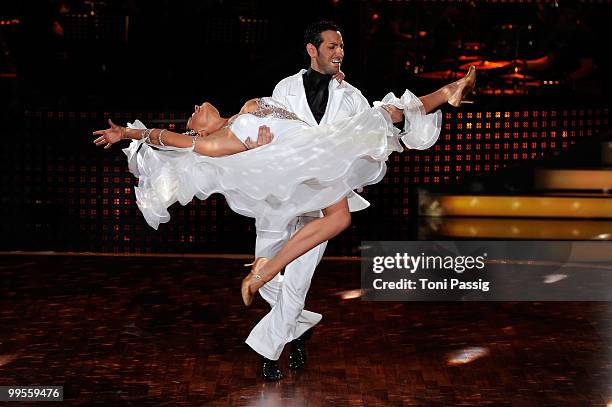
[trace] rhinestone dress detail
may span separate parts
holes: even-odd
[[[245,113],[246,114],[250,114],[256,117],[262,118],[271,117],[280,119],[293,120],[298,120],[304,122],[297,115],[289,111],[279,107],[266,102],[266,101],[261,98],[255,99],[257,105],[257,109],[251,112]],[[229,128],[240,115],[237,115],[229,121],[224,127]]]

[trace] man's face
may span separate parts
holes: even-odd
[[[312,44],[309,43],[308,52],[311,57],[311,68],[323,74],[333,75],[339,72],[344,55],[344,45],[340,31],[334,31],[328,30],[321,33],[322,42],[317,51]]]

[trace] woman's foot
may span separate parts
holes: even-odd
[[[447,102],[451,105],[455,107],[460,107],[462,103],[465,103],[464,99],[466,95],[470,93],[474,89],[476,80],[476,70],[474,66],[470,66],[467,74],[461,79],[449,85],[449,96]]]
[[[241,291],[242,299],[245,305],[246,306],[250,306],[254,297],[254,295],[257,291],[265,282],[261,273],[260,272],[261,268],[268,262],[268,259],[264,257],[257,257],[254,262],[250,264],[246,264],[245,266],[252,266],[251,272],[243,279],[241,287]]]

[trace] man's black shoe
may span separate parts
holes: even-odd
[[[291,342],[291,349],[289,354],[289,358],[288,365],[291,370],[299,370],[304,368],[306,364],[307,359],[306,354],[306,343],[312,335],[312,329],[309,329],[300,336]]]
[[[283,375],[280,369],[276,360],[271,360],[266,358],[262,358],[261,369],[261,374],[265,381],[272,382],[277,381],[283,378]]]

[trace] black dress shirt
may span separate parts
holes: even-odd
[[[310,68],[303,74],[303,82],[308,104],[313,115],[318,124],[324,116],[326,110],[329,96],[328,88],[329,82],[332,78],[332,75],[322,74]]]

